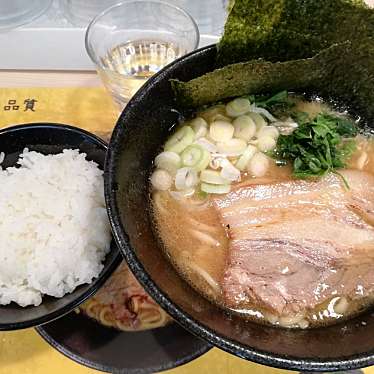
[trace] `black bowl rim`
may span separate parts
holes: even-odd
[[[203,341],[205,345],[192,354],[186,355],[182,358],[176,360],[172,360],[166,364],[145,369],[115,369],[112,367],[104,364],[100,364],[92,360],[84,358],[80,355],[76,354],[52,337],[44,330],[43,325],[35,328],[38,334],[49,344],[55,349],[66,357],[80,364],[90,368],[104,372],[110,373],[143,374],[154,373],[172,369],[190,362],[206,353],[212,349],[211,345],[205,341]]]
[[[117,253],[110,264],[101,271],[100,275],[90,284],[88,290],[85,292],[78,298],[65,305],[61,308],[37,318],[33,318],[25,321],[12,323],[0,323],[0,331],[7,331],[23,329],[40,325],[50,322],[63,316],[69,313],[94,294],[104,283],[118,266],[122,260],[122,257],[117,247],[112,245],[112,249],[117,250]],[[23,130],[36,129],[55,129],[61,131],[67,131],[73,134],[83,135],[91,140],[102,148],[105,153],[108,148],[108,144],[103,140],[97,136],[83,129],[70,125],[54,123],[35,122],[37,123],[28,123],[2,128],[0,131],[0,136],[4,134],[22,132]]]
[[[148,89],[156,83],[164,79],[164,75],[176,65],[184,64],[192,56],[216,48],[216,43],[191,52],[172,62],[149,79],[137,92],[129,102],[118,119],[110,140],[104,170],[105,196],[112,232],[118,247],[123,255],[130,268],[138,280],[146,290],[155,300],[164,309],[182,326],[188,331],[205,340],[219,348],[238,357],[261,364],[278,368],[291,370],[332,371],[356,369],[374,365],[374,351],[355,355],[333,360],[322,360],[307,358],[302,358],[286,355],[275,354],[253,348],[243,345],[215,332],[192,317],[181,308],[175,305],[171,299],[155,284],[141,263],[131,246],[129,238],[121,222],[119,208],[116,201],[116,182],[115,177],[117,170],[116,160],[120,149],[119,144],[123,126],[128,116],[131,121],[131,110],[141,102],[144,96],[148,93]]]

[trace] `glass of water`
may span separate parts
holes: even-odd
[[[175,59],[197,48],[199,41],[199,33],[197,25],[190,15],[180,8],[162,1],[150,0],[129,0],[113,6],[98,15],[89,25],[86,34],[86,48],[90,57],[95,64],[98,72],[105,86],[122,110],[130,99],[148,78]]]

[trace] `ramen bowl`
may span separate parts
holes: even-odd
[[[45,154],[56,154],[61,152],[65,149],[78,149],[82,153],[86,153],[86,159],[95,162],[103,169],[107,146],[103,140],[86,131],[72,126],[50,123],[32,123],[5,128],[0,130],[0,149],[6,154],[1,166],[6,168],[15,166],[19,156],[25,148]],[[98,290],[121,262],[121,256],[112,239],[110,252],[106,255],[103,268],[99,275],[89,284],[84,284],[77,287],[71,292],[59,298],[44,295],[41,305],[22,307],[13,302],[7,305],[0,306],[0,330],[12,330],[32,327],[52,321],[72,311]]]
[[[153,226],[150,207],[149,184],[148,180],[154,159],[167,138],[171,127],[189,113],[177,107],[168,79],[175,78],[186,81],[213,70],[216,50],[214,45],[193,52],[174,62],[150,79],[138,92],[129,103],[119,119],[111,139],[105,165],[105,190],[108,210],[115,239],[134,274],[153,298],[179,323],[190,332],[224,350],[244,359],[271,366],[293,370],[326,371],[344,370],[368,366],[374,364],[374,314],[369,312],[336,325],[304,330],[293,330],[261,325],[230,314],[206,300],[178,275],[164,255]]]

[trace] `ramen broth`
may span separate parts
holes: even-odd
[[[229,247],[227,228],[221,223],[213,204],[214,195],[209,195],[203,199],[196,194],[183,198],[177,198],[168,191],[158,191],[152,190],[152,196],[155,225],[167,256],[182,277],[204,296],[222,308],[228,309],[222,297],[221,284],[227,262]],[[365,309],[373,301],[366,298],[356,298],[352,300],[343,295],[336,295],[329,300],[308,311],[302,320],[293,321],[291,316],[276,316],[261,305],[254,302],[244,309],[230,310],[234,313],[238,313],[244,317],[263,323],[275,324],[285,327],[299,327],[303,328],[334,323],[339,320],[353,316]],[[374,142],[365,136],[359,135],[357,139],[357,149],[349,161],[348,167],[373,173],[374,167]],[[293,179],[291,166],[278,166],[274,160],[270,160],[270,164],[266,173],[259,179],[242,172],[241,181],[234,184],[234,188],[242,184],[285,181]],[[325,105],[318,101],[309,102],[298,100],[296,109],[315,115],[322,111],[331,110]],[[223,105],[217,105],[197,114],[208,121],[214,118],[226,116]]]

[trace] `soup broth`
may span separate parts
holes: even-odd
[[[332,292],[330,298],[301,312],[280,315],[259,300],[246,295],[246,301],[235,308],[226,303],[222,286],[225,272],[229,262],[230,248],[230,241],[236,238],[230,237],[230,227],[221,220],[217,211],[217,194],[202,194],[198,191],[185,197],[173,188],[163,191],[153,189],[152,193],[153,209],[155,225],[167,256],[181,276],[205,297],[222,308],[262,323],[274,324],[284,327],[292,327],[305,328],[334,323],[339,320],[353,316],[365,309],[373,302],[371,295],[363,297],[347,295],[339,288]],[[242,172],[240,181],[234,182],[230,189],[237,191],[242,186],[295,181],[290,164],[280,166],[274,159],[270,158],[266,173],[260,176],[254,176],[248,171]],[[347,164],[347,168],[373,173],[374,169],[374,143],[368,136],[360,135],[356,138],[357,148]],[[320,101],[309,102],[295,97],[296,109],[314,116],[321,112],[334,112],[328,106]],[[219,120],[230,120],[223,104],[205,109],[197,114],[208,122]],[[286,266],[282,271],[288,271]],[[369,243],[372,248],[374,243]],[[280,264],[283,258],[279,258]]]

